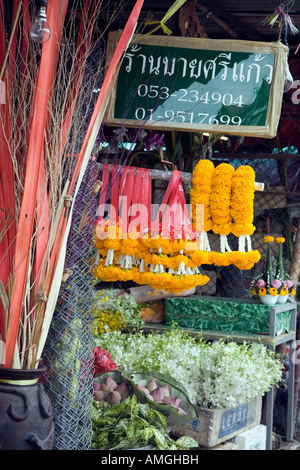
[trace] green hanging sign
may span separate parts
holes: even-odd
[[[268,43],[244,41],[154,36],[140,36],[136,35],[124,55],[108,107],[105,123],[114,126],[143,127],[162,130],[175,130],[257,136],[271,138],[276,134],[281,108],[287,51],[287,47],[278,42]],[[118,41],[121,32],[114,32],[109,35],[107,54],[108,64]]]

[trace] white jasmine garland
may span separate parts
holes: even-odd
[[[151,371],[157,371],[171,375],[185,387],[193,404],[211,408],[236,406],[258,396],[264,395],[272,386],[281,380],[282,370],[282,365],[279,359],[261,343],[245,344],[239,345],[232,341],[220,341],[210,344],[199,338],[193,338],[181,330],[171,329],[163,333],[152,333],[145,335],[140,332],[125,334],[118,331],[108,332],[97,337],[95,342],[110,353],[120,372],[129,380],[131,373],[151,373]]]

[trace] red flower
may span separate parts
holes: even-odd
[[[110,354],[99,346],[97,348],[93,348],[94,358],[94,375],[100,375],[114,370],[118,367],[117,366],[112,359]]]

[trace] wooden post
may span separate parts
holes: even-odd
[[[184,4],[181,8],[179,14],[179,26],[181,33],[181,37],[194,37],[207,38],[208,36],[203,26],[199,24],[198,18],[196,13],[194,0],[190,0]]]

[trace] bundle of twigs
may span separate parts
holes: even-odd
[[[0,364],[4,367],[29,369],[38,368],[54,311],[63,273],[66,247],[72,213],[72,202],[75,198],[102,122],[107,102],[115,77],[115,72],[134,31],[143,1],[138,0],[127,23],[113,59],[104,74],[102,59],[103,55],[102,36],[97,29],[97,19],[103,3],[98,0],[76,0],[72,2],[73,11],[68,11],[70,0],[52,0],[48,2],[47,15],[51,33],[49,41],[41,46],[30,41],[29,32],[34,4],[31,0],[14,0],[11,19],[8,25],[5,0],[0,0],[0,61],[3,65],[0,77],[5,90],[5,104],[0,104],[1,121],[0,126],[0,342]],[[102,85],[97,101],[92,90]],[[115,15],[123,8],[121,4],[112,10]]]

